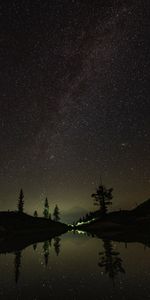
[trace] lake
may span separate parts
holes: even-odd
[[[31,245],[21,251],[17,250],[12,253],[0,254],[0,299],[24,299],[28,300],[32,299],[55,299],[59,300],[98,299],[104,300],[109,299],[121,300],[122,299],[132,299],[141,300],[150,299],[150,248],[141,243],[120,243],[105,239],[104,240],[84,234],[81,232],[70,232],[53,239],[40,243]]]

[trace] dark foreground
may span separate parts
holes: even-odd
[[[0,212],[0,253],[11,252],[16,250],[20,250],[34,243],[41,242],[45,240],[50,239],[54,237],[62,234],[68,231],[68,226],[62,223],[53,221],[45,218],[33,217],[24,213],[12,212]]]

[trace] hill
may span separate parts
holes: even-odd
[[[62,223],[53,221],[48,219],[37,217],[33,217],[29,215],[24,213],[12,212],[0,212],[0,234],[13,234],[26,233],[30,234],[43,231],[44,232],[56,233],[57,234],[65,232],[68,230],[68,226]]]
[[[145,201],[132,210],[133,214],[137,215],[138,217],[138,215],[142,216],[146,216],[150,215],[150,199],[149,199]]]
[[[150,233],[150,199],[149,199],[144,202],[135,208],[131,210],[122,210],[109,213],[103,217],[99,212],[99,217],[95,211],[93,215],[98,216],[96,217],[91,220],[87,220],[87,222],[82,222],[81,224],[77,224],[77,228],[81,230],[87,231],[95,233],[99,232],[100,233],[107,231],[108,232],[130,232],[128,231],[136,232],[134,231],[145,232]]]

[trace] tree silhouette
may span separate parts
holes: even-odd
[[[24,207],[24,202],[23,198],[24,198],[23,190],[21,188],[18,201],[18,212],[23,213]]]
[[[20,274],[21,260],[21,251],[17,251],[16,253],[15,251],[15,258],[14,262],[15,270],[15,282],[17,283],[19,279]]]
[[[56,205],[54,209],[53,215],[54,217],[54,221],[59,221],[60,219],[60,212],[58,206]]]
[[[114,251],[112,243],[112,241],[105,239],[103,239],[103,243],[104,251],[99,253],[99,264],[98,262],[99,267],[101,267],[105,269],[105,273],[108,274],[109,278],[113,280],[113,282],[118,273],[125,273],[125,271],[123,267],[122,266],[122,260],[119,256],[120,253],[115,251]]]
[[[46,197],[44,205],[44,209],[43,213],[44,217],[48,219],[49,217],[49,206],[47,197]]]
[[[59,237],[55,237],[54,240],[54,247],[56,255],[58,256],[60,252],[60,243],[61,239]]]
[[[106,215],[108,209],[108,205],[111,205],[112,203],[111,201],[113,197],[112,195],[113,189],[111,188],[107,189],[104,185],[100,185],[96,191],[96,193],[94,193],[90,196],[95,199],[94,205],[98,205],[100,206],[100,210],[103,215]]]
[[[38,214],[36,209],[34,212],[34,217],[38,217]]]

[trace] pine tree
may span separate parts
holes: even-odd
[[[59,221],[60,219],[60,214],[58,206],[56,205],[53,213],[54,219],[54,221]]]
[[[48,219],[49,217],[49,206],[47,197],[46,197],[44,206],[44,210],[43,213],[44,217]]]
[[[111,188],[107,189],[104,185],[100,185],[96,191],[96,193],[92,194],[91,197],[93,197],[95,201],[94,205],[98,205],[100,206],[100,210],[103,215],[106,215],[108,209],[108,205],[111,205],[112,203],[111,201],[113,197],[112,195],[113,189]]]
[[[24,202],[23,198],[24,198],[23,190],[21,188],[18,201],[18,212],[23,213],[24,207]]]

